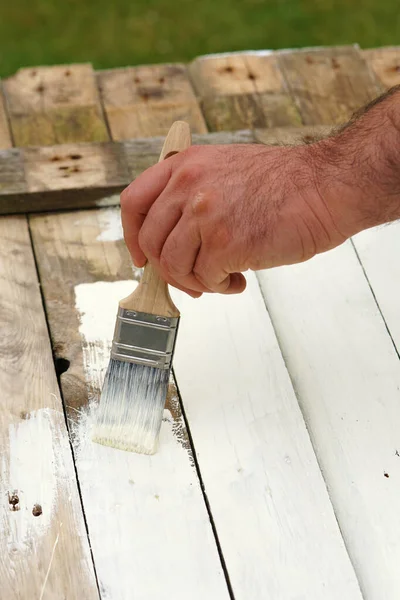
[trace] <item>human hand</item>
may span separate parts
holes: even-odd
[[[240,293],[245,289],[246,282],[242,273],[249,269],[255,270],[304,261],[343,242],[352,232],[339,231],[335,217],[335,208],[330,208],[328,194],[322,195],[313,159],[312,146],[292,147],[268,147],[260,145],[231,145],[227,146],[194,146],[159,163],[144,172],[121,193],[122,220],[125,240],[135,265],[141,267],[149,260],[168,283],[198,298],[203,292]]]

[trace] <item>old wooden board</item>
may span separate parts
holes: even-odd
[[[147,136],[166,135],[173,121],[178,120],[184,120],[189,123],[193,132],[205,134],[206,130],[204,119],[194,93],[184,65],[180,64],[166,64],[118,69],[99,72],[97,76],[103,102],[113,139],[120,140]]]
[[[103,119],[100,101],[91,65],[82,64],[80,65],[70,65],[21,69],[13,76],[7,79],[3,83],[14,142],[15,146],[46,145],[69,142],[88,141],[106,141],[108,137],[107,129]]]
[[[387,89],[400,84],[400,47],[383,47],[385,48],[380,48],[365,50],[361,53],[375,74],[383,89]]]
[[[364,597],[369,600],[398,598],[400,593],[400,579],[397,566],[400,556],[400,521],[396,499],[400,491],[400,479],[396,476],[399,466],[396,454],[400,421],[400,363],[352,245],[348,243],[336,250],[318,257],[303,265],[261,272],[260,280],[267,303],[329,491],[346,545],[356,570]],[[362,66],[362,62],[356,51],[335,49],[332,53],[325,50],[301,51],[298,56],[283,54],[285,74],[296,97],[304,122],[326,122],[347,117],[362,99],[368,101],[377,88],[373,75]],[[345,65],[349,78],[338,74]],[[337,108],[331,98],[342,99]],[[354,83],[350,81],[350,74],[354,74]],[[307,72],[311,81],[306,85]]]
[[[98,593],[78,490],[61,400],[59,392],[26,219],[22,217],[0,218],[0,271],[1,291],[0,314],[1,327],[0,350],[0,451],[1,457],[0,480],[1,515],[0,552],[0,585],[2,597],[26,599],[80,598],[97,599]]]
[[[209,130],[235,130],[233,129],[276,127],[300,124],[300,120],[296,109],[290,97],[287,93],[286,85],[278,66],[276,56],[268,52],[245,53],[206,56],[197,58],[190,66],[190,73],[205,116]]]
[[[0,151],[0,214],[6,214],[77,208],[84,208],[119,203],[118,194],[134,178],[157,161],[164,137],[157,137],[123,142],[83,143],[60,144],[52,146],[8,149]],[[292,144],[306,143],[315,138],[329,134],[329,127],[287,127],[264,130],[246,130],[234,132],[218,132],[207,134],[193,134],[193,144],[222,144],[239,143]]]
[[[302,121],[305,125],[322,124],[331,125],[345,123],[356,110],[377,96],[379,90],[368,66],[357,48],[350,46],[343,47],[314,48],[292,51],[283,51],[278,53],[279,64],[291,94],[300,112]]]
[[[166,409],[161,439],[162,452],[150,457],[119,451],[92,443],[90,433],[102,381],[108,361],[117,301],[134,288],[139,273],[133,271],[123,241],[118,209],[32,217],[30,222],[56,355],[71,362],[61,381],[72,437],[72,442],[94,559],[102,593],[107,598],[121,600],[134,597],[158,600],[164,599],[209,598],[228,599],[229,595],[219,557],[176,393],[172,386]]]

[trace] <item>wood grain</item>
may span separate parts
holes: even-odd
[[[0,578],[1,596],[27,600],[33,598],[98,598],[97,589],[76,481],[72,458],[39,289],[26,219],[22,217],[0,218],[0,271],[1,291],[0,314],[1,329],[0,348],[0,384],[1,392],[0,415],[0,452],[2,457],[0,481],[1,512],[0,561]]]
[[[185,65],[179,64],[164,64],[112,70],[99,72],[97,76],[103,102],[113,139],[119,140],[160,135],[166,135],[173,121],[183,120],[188,122],[193,132],[206,133],[206,126],[187,74]]]
[[[0,81],[0,150],[2,149],[9,148],[12,144],[5,108],[4,98],[1,83]]]
[[[47,67],[42,67],[21,69],[13,76],[3,81],[11,127],[15,145],[20,146],[40,145],[42,146],[63,143],[85,141],[106,141],[108,137],[107,129],[102,116],[101,106],[91,65],[82,64]]]
[[[384,89],[388,89],[396,85],[400,85],[400,47],[386,47],[382,48],[371,49],[362,51],[362,55],[373,71]]]
[[[372,73],[356,47],[350,46],[342,47],[318,48],[292,51],[283,51],[278,54],[278,60],[289,89],[299,110],[304,125],[324,124],[329,125],[345,123],[355,111],[378,95],[379,91]]]
[[[400,488],[398,448],[400,424],[400,363],[350,241],[343,246],[301,265],[260,272],[259,278],[281,347],[325,478],[342,534],[359,579],[364,598],[368,600],[396,600],[400,594],[400,579],[398,565],[400,558],[400,518],[398,508]]]
[[[237,129],[274,127],[300,124],[300,120],[296,109],[287,92],[285,83],[278,66],[276,58],[272,53],[240,53],[228,55],[216,55],[199,57],[190,65],[190,74],[210,130],[233,130]]]
[[[236,600],[279,598],[293,600],[303,597],[309,599],[362,598],[357,581],[347,554],[290,380],[254,274],[248,274],[248,288],[244,294],[227,298],[217,294],[209,294],[195,301],[173,289],[173,298],[181,308],[182,316],[174,363],[174,369],[187,416],[205,487]]]
[[[161,451],[151,457],[118,451],[91,442],[90,431],[109,354],[118,301],[135,287],[140,272],[133,270],[123,240],[118,208],[92,211],[36,216],[30,220],[56,356],[70,360],[71,366],[61,379],[68,417],[73,437],[73,446],[97,572],[104,595],[112,600],[130,600],[133,590],[137,597],[154,600],[215,598],[228,600],[229,596],[196,471],[193,466],[193,458],[175,389],[171,385],[160,441]]]

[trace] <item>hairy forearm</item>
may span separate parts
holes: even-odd
[[[346,236],[366,228],[395,220],[400,218],[400,86],[397,86],[354,115],[351,121],[330,137],[310,146],[310,158],[313,163],[316,182],[321,194],[328,198],[336,222]],[[345,215],[345,222],[340,216]]]

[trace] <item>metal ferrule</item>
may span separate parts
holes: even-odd
[[[128,310],[119,307],[114,334],[110,358],[162,369],[169,369],[171,366],[179,320],[179,318],[160,316]]]

